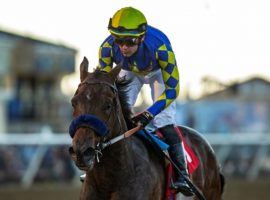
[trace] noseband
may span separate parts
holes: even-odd
[[[78,128],[83,127],[87,127],[93,130],[98,136],[103,137],[107,135],[108,133],[108,129],[106,124],[98,118],[96,116],[89,114],[82,114],[84,115],[79,115],[79,116],[73,119],[69,127],[69,133],[71,137],[72,138],[73,138]]]

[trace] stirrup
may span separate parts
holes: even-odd
[[[170,185],[171,189],[174,189],[177,193],[179,192],[183,194],[184,195],[189,197],[194,195],[194,193],[192,189],[190,187],[186,182],[185,180],[184,182],[185,186],[184,184],[183,187],[180,187],[176,185],[175,184],[172,178],[169,180],[171,180],[171,184]]]
[[[86,174],[84,174],[80,176],[80,181],[83,182],[84,182],[85,178],[86,178]]]

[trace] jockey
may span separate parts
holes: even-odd
[[[166,141],[170,146],[169,153],[172,159],[179,168],[184,176],[188,177],[184,154],[181,142],[174,128],[175,120],[175,100],[179,93],[179,76],[174,53],[169,40],[165,34],[159,30],[147,24],[147,21],[143,13],[136,9],[131,7],[126,7],[117,11],[110,20],[108,27],[110,34],[101,45],[99,51],[99,68],[104,71],[108,72],[113,68],[113,63],[117,64],[121,64],[122,68],[120,75],[132,80],[128,90],[129,101],[128,102],[131,107],[135,104],[138,94],[144,84],[149,84],[151,88],[151,96],[154,103],[148,109],[132,118],[136,125],[140,124],[144,127],[152,121],[153,126],[161,131]],[[177,190],[188,196],[193,195],[188,185],[183,177],[176,173],[176,179],[173,184]]]

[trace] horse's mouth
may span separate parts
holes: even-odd
[[[89,169],[87,170],[92,170],[94,166],[95,161],[95,157],[93,157],[93,158],[89,160],[86,162],[86,167]]]
[[[95,162],[95,157],[92,158],[88,160],[86,160],[83,162],[76,163],[76,165],[80,170],[87,171],[92,170],[94,166]]]
[[[69,153],[70,153],[72,159],[76,165],[79,169],[85,171],[92,170],[94,166],[96,158],[96,152],[94,148],[90,147],[83,151],[82,152],[84,153],[75,153],[75,152],[73,148],[74,147],[70,147],[69,149]]]

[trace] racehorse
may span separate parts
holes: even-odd
[[[72,138],[72,145],[69,149],[71,157],[79,169],[86,171],[86,177],[80,193],[80,200],[161,200],[165,199],[165,182],[166,177],[165,172],[165,159],[154,150],[148,143],[133,135],[108,146],[105,148],[100,148],[101,145],[117,137],[132,128],[131,117],[132,112],[127,103],[126,88],[128,81],[119,80],[118,75],[122,66],[116,66],[108,73],[97,69],[91,73],[88,72],[88,61],[85,57],[80,66],[80,83],[71,101],[73,109],[73,125],[70,132]],[[200,162],[199,166],[191,176],[191,180],[203,194],[207,200],[220,200],[222,196],[224,181],[220,168],[213,150],[206,140],[197,132],[186,127],[181,127],[184,138],[197,155]],[[195,196],[187,199],[197,199]]]

